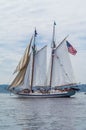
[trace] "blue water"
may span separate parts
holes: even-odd
[[[83,93],[77,93],[74,97],[70,98],[65,98],[43,99],[28,99],[18,98],[15,96],[11,96],[8,94],[0,94],[0,130],[86,130],[86,95]]]

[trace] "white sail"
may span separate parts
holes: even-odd
[[[46,54],[47,56],[46,52],[47,54],[47,46],[46,46],[42,48],[35,54],[34,68],[33,82],[33,86],[45,86],[46,84],[46,68],[47,64],[46,63],[47,59]]]
[[[37,52],[36,52],[35,56],[34,67],[33,80],[32,87],[35,86],[45,86],[46,74],[46,51],[47,47],[45,45],[45,47],[41,49]],[[23,85],[21,87],[24,89],[29,88],[27,89],[31,89],[31,85],[32,75],[32,67],[33,57],[33,53],[31,53],[30,58],[29,64],[28,64],[25,75]]]
[[[31,85],[31,81],[32,69],[32,60],[33,54],[31,52],[30,59],[30,60],[28,64],[24,78],[24,81],[22,87],[24,88],[28,88],[29,90]]]
[[[51,85],[52,87],[65,85],[75,83],[75,81],[74,77],[71,63],[67,48],[66,43],[66,41],[63,41],[63,43],[55,49],[55,53],[53,61],[52,76],[52,80]]]

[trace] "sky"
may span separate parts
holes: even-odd
[[[28,44],[31,37],[34,31],[35,27],[36,27],[38,35],[37,42],[37,46],[42,46],[46,44],[51,44],[52,36],[52,31],[53,23],[55,20],[56,24],[56,42],[57,44],[63,40],[66,35],[69,35],[68,39],[73,46],[77,49],[77,53],[76,56],[74,56],[70,55],[71,60],[74,71],[76,82],[81,83],[86,83],[86,32],[86,0],[0,0],[0,84],[9,84],[12,79],[15,68],[23,54],[25,49]]]

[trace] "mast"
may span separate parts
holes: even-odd
[[[52,50],[51,59],[51,65],[50,78],[50,86],[51,88],[52,78],[53,66],[54,56],[54,52],[56,47],[55,42],[55,29],[56,23],[54,21],[53,28],[53,34],[51,46]]]
[[[35,55],[36,49],[35,51],[36,47],[35,42],[37,34],[36,30],[35,28],[34,35],[34,39],[32,49],[33,56],[32,59],[32,73],[31,82],[31,86],[30,91],[32,92],[33,81],[34,73],[34,67]]]

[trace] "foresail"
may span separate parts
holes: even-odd
[[[23,68],[17,75],[11,84],[9,88],[10,88],[10,89],[14,87],[17,87],[22,86],[20,87],[24,89],[27,88],[29,89],[31,84],[31,79],[32,65],[32,52],[29,57],[29,61],[26,66],[26,67]]]
[[[17,75],[13,81],[10,86],[10,88],[16,87],[23,84],[25,74],[26,70],[26,68],[23,68]]]
[[[30,49],[33,37],[32,37],[30,41],[30,43],[26,49],[24,55],[20,61],[17,67],[16,66],[16,71],[15,69],[14,73],[17,72],[19,73],[17,75],[9,87],[10,88],[19,86],[23,84],[24,84],[25,77],[28,64],[29,64],[30,58]]]
[[[27,62],[29,58],[30,53],[30,49],[33,38],[33,35],[30,41],[30,43],[25,50],[25,52],[19,63],[16,68],[14,72],[15,73],[21,71],[27,64]]]
[[[69,84],[75,83],[74,74],[73,76],[73,71],[70,59],[67,48],[65,40],[64,40],[62,44],[59,44],[61,45],[57,47],[55,51],[53,62],[52,78],[52,80],[51,87],[52,85],[52,87],[64,85]]]
[[[26,66],[21,69],[18,73],[13,81],[10,86],[10,88],[19,86],[20,85],[24,84],[24,81],[26,73],[27,67],[30,61],[30,55],[27,60]]]
[[[47,46],[46,46],[42,48],[36,53],[35,57],[34,66],[34,71],[33,82],[33,86],[45,86],[46,82],[46,69],[47,63],[46,65],[47,59],[46,57],[47,53]]]

